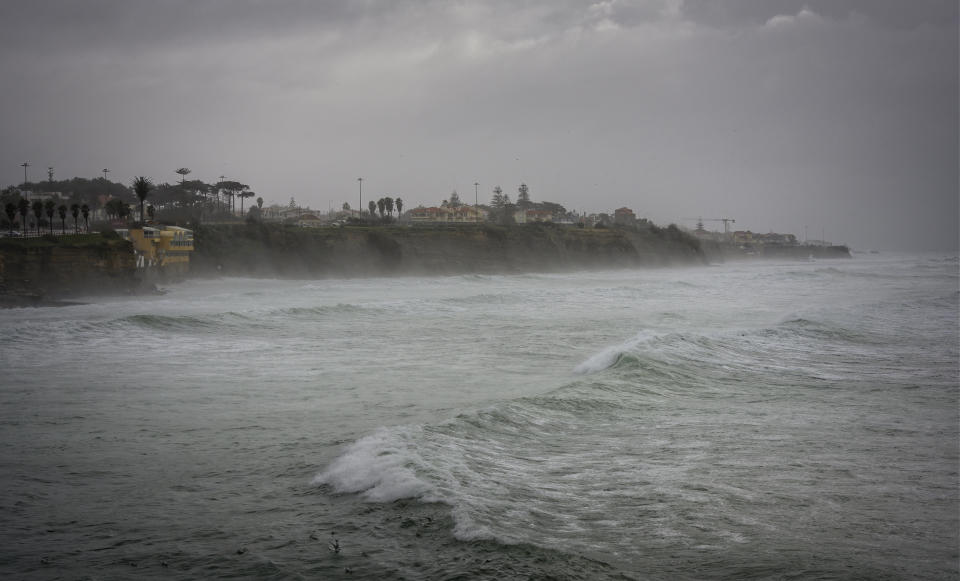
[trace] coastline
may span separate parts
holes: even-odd
[[[84,296],[153,295],[161,292],[157,285],[195,277],[234,276],[297,278],[359,278],[385,276],[440,276],[458,274],[504,274],[583,271],[674,266],[704,266],[711,263],[762,258],[791,258],[805,261],[812,253],[807,247],[783,248],[758,256],[745,255],[734,248],[704,243],[674,226],[663,227],[585,229],[545,223],[505,226],[487,224],[450,226],[354,226],[338,228],[301,228],[276,224],[257,223],[251,224],[205,224],[194,227],[195,245],[188,274],[159,268],[138,268],[130,242],[113,235],[49,236],[26,239],[0,239],[0,308],[74,305],[73,298]],[[846,247],[824,247],[814,258],[851,257]]]

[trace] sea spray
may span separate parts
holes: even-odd
[[[414,453],[415,448],[409,443],[412,434],[420,431],[414,428],[390,429],[383,428],[354,442],[329,466],[314,478],[313,484],[328,484],[338,493],[360,493],[365,499],[375,502],[389,502],[403,498],[426,498],[432,493],[432,486],[417,477],[415,468],[423,461]]]

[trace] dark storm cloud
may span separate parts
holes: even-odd
[[[58,175],[94,175],[105,166],[124,181],[142,172],[160,180],[175,179],[173,168],[189,165],[202,180],[223,174],[239,177],[271,201],[297,200],[323,208],[352,199],[357,175],[364,175],[372,192],[400,194],[410,203],[436,203],[456,187],[465,192],[480,180],[484,199],[498,182],[510,193],[525,179],[535,197],[593,211],[628,205],[662,223],[699,215],[733,215],[744,228],[801,232],[803,227],[858,246],[940,247],[957,245],[957,19],[956,2],[698,1],[659,0],[446,2],[442,1],[269,2],[210,0],[2,3],[0,19],[17,24],[0,41],[0,72],[7,83],[0,93],[5,139],[0,148],[2,183],[17,183],[22,161],[58,167]]]

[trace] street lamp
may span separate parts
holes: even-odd
[[[30,165],[29,162],[24,162],[24,163],[20,165],[24,168],[24,186],[25,188],[28,181],[27,176],[27,168],[31,166]]]
[[[475,190],[475,204],[474,208],[475,214],[475,224],[479,221],[478,198],[478,190],[479,182],[474,182]]]
[[[357,180],[359,184],[359,200],[358,215],[362,221],[362,213],[363,209],[362,200],[362,184],[363,178],[358,176]]]

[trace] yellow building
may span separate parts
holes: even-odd
[[[474,223],[486,221],[486,212],[476,207],[464,205],[454,207],[450,206],[432,207],[427,208],[422,206],[419,206],[410,211],[410,221],[414,223]]]
[[[172,226],[135,228],[117,231],[122,237],[132,242],[137,258],[137,266],[142,268],[158,266],[172,273],[186,273],[189,269],[190,252],[194,251],[193,231],[188,229]]]

